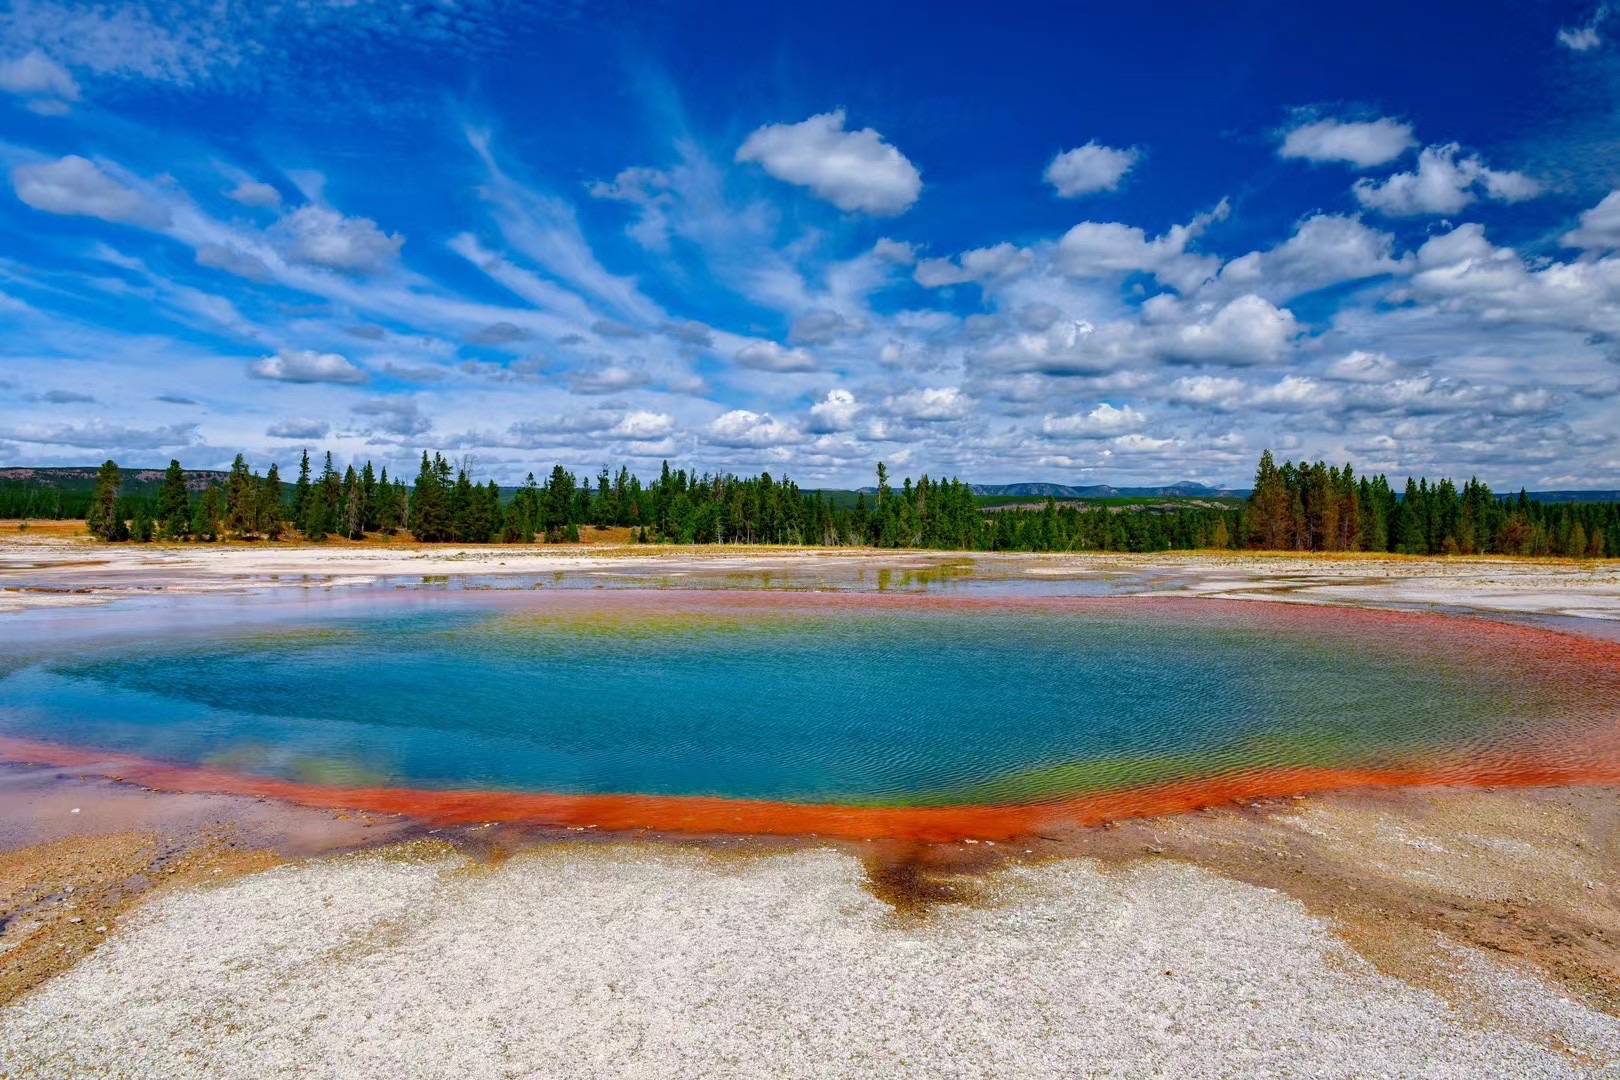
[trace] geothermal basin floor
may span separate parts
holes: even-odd
[[[1487,1022],[1430,991],[1381,974],[1294,899],[1168,859],[1112,868],[1085,858],[1003,868],[979,904],[938,906],[919,916],[896,911],[864,886],[862,860],[837,848],[789,850],[740,859],[660,845],[557,845],[481,863],[436,842],[419,843],[286,865],[212,887],[175,892],[140,909],[95,953],[0,1013],[0,1076],[39,1076],[882,1076],[1237,1075],[1529,1077],[1599,1075],[1620,1060],[1620,1020],[1567,999],[1531,975],[1473,952],[1462,960],[1478,993],[1512,1005]]]

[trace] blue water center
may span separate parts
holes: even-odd
[[[233,606],[118,632],[101,616],[96,635],[58,626],[0,672],[0,733],[311,783],[449,789],[719,796],[890,805],[1038,799],[1253,766],[1401,763],[1431,751],[1503,740],[1539,707],[1515,679],[1409,657],[1375,635],[1336,631],[1330,613],[1303,633],[1280,632],[1272,622],[1180,617],[1178,608],[1128,601],[1072,606],[866,604],[859,600],[730,604],[722,592],[695,602],[661,593],[500,596],[473,592],[402,596],[377,590],[369,599]]]

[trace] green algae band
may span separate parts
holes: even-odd
[[[913,595],[626,592],[371,594],[328,602],[193,605],[186,624],[140,635],[89,635],[71,612],[42,625],[31,656],[0,678],[0,735],[315,787],[696,797],[859,807],[916,807],[1050,802],[1098,793],[1292,769],[1477,776],[1481,763],[1527,761],[1580,773],[1610,768],[1620,682],[1615,646],[1479,619],[1278,605],[1155,599],[940,599]]]

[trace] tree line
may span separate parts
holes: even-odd
[[[305,451],[294,484],[284,484],[275,463],[261,476],[238,454],[224,481],[192,491],[179,461],[171,461],[155,497],[122,495],[120,468],[104,462],[83,510],[90,532],[107,541],[277,539],[294,532],[309,540],[407,533],[417,542],[514,543],[579,541],[581,528],[629,527],[632,541],[685,544],[740,543],[995,551],[1150,551],[1195,549],[1392,552],[1431,555],[1483,553],[1591,557],[1620,553],[1620,503],[1540,503],[1524,494],[1501,499],[1480,481],[1409,479],[1398,494],[1383,475],[1358,476],[1350,464],[1276,462],[1269,450],[1261,455],[1252,492],[1244,502],[1118,507],[1047,500],[1041,507],[985,507],[961,480],[905,479],[895,488],[884,464],[878,463],[875,489],[839,498],[763,473],[753,478],[664,467],[646,484],[624,467],[584,481],[558,464],[541,483],[532,472],[514,491],[473,479],[471,465],[424,452],[412,484],[367,464],[338,472],[328,451],[317,475]]]
[[[0,480],[0,519],[50,520],[83,519],[87,516],[91,493],[87,490],[66,490],[56,485],[16,480]]]
[[[1418,555],[1495,554],[1594,557],[1620,553],[1620,502],[1547,504],[1531,499],[1522,489],[1517,497],[1501,498],[1475,478],[1459,486],[1449,478],[1433,483],[1408,477],[1399,498],[1383,475],[1357,478],[1351,466],[1285,462],[1279,467],[1268,449],[1260,458],[1253,489],[1244,510],[1243,535],[1249,547],[1270,550],[1393,552]]]

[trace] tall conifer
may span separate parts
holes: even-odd
[[[307,524],[312,487],[309,456],[307,448],[302,451],[299,472],[294,488],[293,523],[301,531],[307,531]]]
[[[122,481],[120,470],[114,461],[110,459],[102,464],[98,471],[86,520],[87,527],[92,534],[105,541],[119,541],[127,538],[126,526],[118,510],[118,502]]]
[[[257,529],[259,498],[259,482],[251,475],[244,456],[238,452],[231,466],[225,489],[225,527],[227,531],[241,537],[255,534]]]
[[[184,472],[177,459],[171,459],[158,495],[157,515],[164,536],[169,539],[179,539],[188,534],[191,514],[190,497]]]
[[[278,465],[272,462],[260,486],[257,503],[257,528],[270,540],[279,540],[283,532],[283,484],[280,478]]]
[[[1269,449],[1262,452],[1248,506],[1248,538],[1251,546],[1275,550],[1285,547],[1288,531],[1289,497],[1286,486]]]

